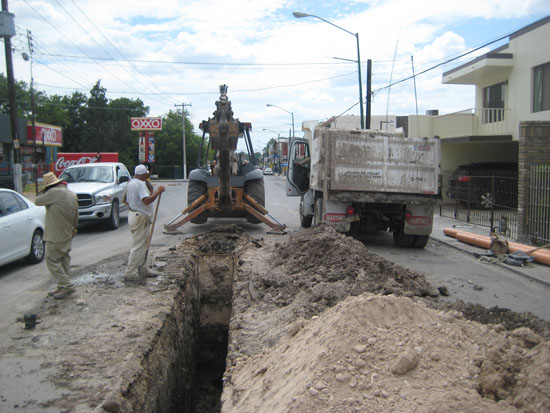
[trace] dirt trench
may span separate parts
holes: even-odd
[[[2,349],[2,358],[18,363],[29,358],[42,360],[41,371],[52,371],[47,378],[57,389],[47,401],[29,397],[7,407],[0,391],[0,410],[86,412],[241,412],[466,411],[512,411],[535,412],[550,411],[550,388],[547,383],[550,367],[549,324],[531,315],[474,306],[467,303],[443,304],[438,299],[438,291],[423,277],[369,252],[362,243],[322,226],[285,237],[250,238],[236,225],[223,225],[171,248],[155,251],[153,262],[163,276],[147,280],[147,286],[124,287],[121,280],[125,257],[109,260],[77,278],[77,296],[61,303],[48,298],[39,311],[39,322],[34,330],[9,330],[12,346]]]

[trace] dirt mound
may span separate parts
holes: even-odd
[[[404,297],[363,295],[351,297],[309,321],[293,336],[280,341],[275,347],[249,358],[244,357],[231,369],[224,393],[224,412],[248,412],[259,411],[282,412],[320,411],[341,412],[366,411],[409,411],[430,412],[441,411],[498,412],[516,411],[514,405],[527,411],[549,411],[550,401],[546,380],[550,367],[550,347],[538,336],[518,330],[508,335],[490,327],[466,320],[457,312],[439,312]]]
[[[362,411],[515,411],[519,408],[529,411],[549,411],[550,399],[545,381],[550,371],[550,355],[548,343],[527,328],[509,332],[501,325],[483,325],[467,319],[460,311],[437,310],[436,291],[423,276],[398,266],[369,251],[360,242],[335,232],[331,227],[321,226],[297,234],[283,244],[278,243],[264,248],[250,248],[241,255],[233,286],[233,314],[230,326],[229,349],[223,400],[223,412],[272,411],[324,411],[339,412]],[[495,317],[487,317],[491,312],[486,310],[481,318],[487,322],[517,318],[512,312],[494,311]],[[474,319],[475,305],[473,310],[467,315]],[[510,322],[508,328],[514,328],[516,323]]]

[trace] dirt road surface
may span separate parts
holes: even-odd
[[[148,279],[146,286],[128,287],[121,282],[127,254],[121,254],[75,272],[76,294],[65,300],[41,299],[27,314],[37,314],[37,322],[9,319],[0,340],[0,411],[33,412],[340,412],[369,411],[550,412],[550,324],[534,315],[442,300],[437,289],[424,275],[405,268],[374,254],[360,242],[323,226],[279,236],[259,231],[247,232],[237,225],[208,225],[206,230],[167,246],[151,249],[150,262],[163,275]]]

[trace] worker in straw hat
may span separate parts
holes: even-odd
[[[72,244],[72,239],[76,234],[79,214],[78,209],[78,201],[76,195],[67,188],[66,183],[57,178],[53,172],[44,175],[44,190],[37,194],[34,204],[46,207],[46,212],[44,241],[46,241],[46,252],[45,256],[47,268],[57,284],[57,289],[49,294],[58,299],[66,298],[74,292],[74,288],[70,280],[70,264],[71,258],[69,254]]]

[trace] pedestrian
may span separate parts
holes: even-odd
[[[70,265],[71,259],[70,254],[73,238],[76,234],[79,216],[77,196],[67,188],[66,183],[57,178],[54,173],[50,172],[44,175],[44,190],[38,193],[35,199],[35,204],[39,206],[45,206],[46,210],[44,241],[46,241],[46,265],[51,275],[57,283],[57,289],[48,294],[57,299],[63,299],[74,293],[74,287],[70,280]]]
[[[160,185],[154,192],[150,193],[145,182],[148,174],[147,168],[143,165],[136,165],[134,173],[134,178],[128,183],[127,190],[127,200],[129,207],[128,221],[132,239],[132,244],[126,270],[124,276],[124,280],[126,284],[145,284],[145,277],[153,275],[144,267],[147,249],[147,241],[151,224],[153,212],[153,208],[152,204],[165,189],[164,185]]]

